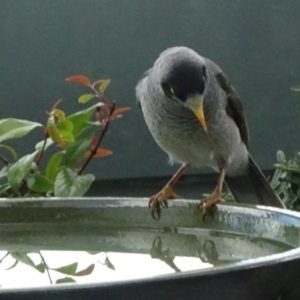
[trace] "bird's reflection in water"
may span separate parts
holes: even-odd
[[[216,265],[224,264],[225,261],[219,260],[220,256],[217,250],[217,248],[214,241],[210,240],[205,240],[203,243],[199,242],[198,241],[198,246],[196,250],[200,259],[203,263],[209,263],[215,266]]]
[[[162,241],[160,237],[156,237],[153,242],[152,245],[152,249],[151,247],[150,254],[151,258],[155,259],[159,259],[165,263],[169,266],[176,272],[181,272],[181,270],[175,265],[174,261],[175,257],[171,256],[169,256],[169,248],[168,248],[165,250],[163,250]]]
[[[186,240],[186,245],[189,249],[190,257],[199,258],[202,263],[206,264],[210,264],[214,266],[221,265],[238,260],[231,259],[219,253],[220,249],[216,244],[216,242],[212,239],[208,239],[200,238],[197,236],[188,236]],[[172,268],[175,272],[179,272],[183,271],[179,269],[174,262],[174,259],[178,256],[180,257],[181,255],[177,255],[173,253],[170,256],[170,248],[163,244],[163,239],[159,236],[153,240],[152,247],[150,253],[151,258],[160,260]]]

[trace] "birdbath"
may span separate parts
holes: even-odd
[[[172,299],[212,299],[233,300],[300,299],[300,288],[296,278],[300,268],[300,214],[291,211],[267,207],[223,204],[218,205],[213,215],[206,218],[204,223],[201,214],[197,209],[197,201],[189,200],[177,200],[169,203],[169,208],[164,210],[160,221],[154,221],[149,212],[147,199],[139,198],[99,198],[57,199],[21,199],[0,200],[0,236],[1,242],[0,287],[0,299]],[[62,265],[69,265],[63,269]]]

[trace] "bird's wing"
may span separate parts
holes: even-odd
[[[240,176],[232,177],[226,176],[226,183],[237,202],[252,204],[256,204],[285,208],[285,206],[272,188],[262,172],[249,153],[249,161],[248,170],[246,174]],[[207,66],[214,75],[221,88],[223,89],[227,96],[227,103],[226,110],[228,114],[235,122],[239,129],[241,137],[246,146],[248,145],[249,137],[246,120],[241,102],[238,95],[221,69],[214,63],[208,59],[204,58]]]
[[[148,70],[144,72],[137,84],[136,87],[136,93],[137,105],[141,112],[142,112],[141,103],[141,97],[143,97],[143,95],[142,95],[144,91],[144,84],[145,86],[147,79],[148,81],[148,76],[151,70],[152,69],[148,69]]]
[[[237,93],[234,89],[229,80],[220,67],[210,60],[206,58],[203,58],[207,66],[214,75],[219,85],[223,90],[226,94],[227,98],[226,112],[234,121],[239,129],[240,135],[242,140],[248,148],[249,139],[249,135],[246,118],[244,112],[240,99]]]

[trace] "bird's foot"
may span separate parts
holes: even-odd
[[[203,220],[205,223],[205,219],[207,215],[207,214],[212,215],[214,209],[216,204],[222,201],[222,197],[221,199],[222,194],[221,191],[217,190],[215,190],[211,195],[203,199],[201,199],[199,205],[198,203],[198,208],[199,210],[202,206],[203,208]]]
[[[149,204],[149,208],[151,208],[151,213],[152,217],[156,220],[159,220],[160,218],[161,211],[161,207],[167,208],[168,206],[167,200],[174,199],[178,198],[178,194],[177,196],[172,190],[171,187],[167,185],[161,191],[154,195],[150,197]]]

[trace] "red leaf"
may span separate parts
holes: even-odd
[[[112,154],[112,151],[101,148],[98,148],[96,151],[95,155],[92,157],[102,157],[107,156]],[[89,149],[84,155],[84,158],[86,158],[90,156],[91,152]]]
[[[90,86],[90,80],[85,76],[77,75],[79,76],[74,76],[66,78],[65,81],[72,82],[74,82],[85,85]]]
[[[103,119],[103,114],[100,107],[97,107],[95,115],[97,120],[98,120],[99,123],[102,123]]]
[[[102,121],[107,118],[107,117],[110,113],[110,106],[107,104],[106,104],[102,105],[103,106],[97,108],[96,113],[96,118],[100,123],[104,122]]]
[[[93,264],[89,266],[86,269],[79,271],[73,275],[77,276],[83,276],[90,275],[93,271],[95,267],[95,264]]]
[[[106,105],[101,106],[101,110],[102,108],[104,112],[105,110],[105,112],[108,116],[110,112],[110,108],[109,105],[105,104]]]
[[[101,148],[98,148],[94,157],[102,157],[110,155],[113,153],[112,151]]]
[[[131,109],[129,108],[131,107],[121,107],[123,108],[118,108],[113,112],[112,117],[114,117],[123,113]]]

